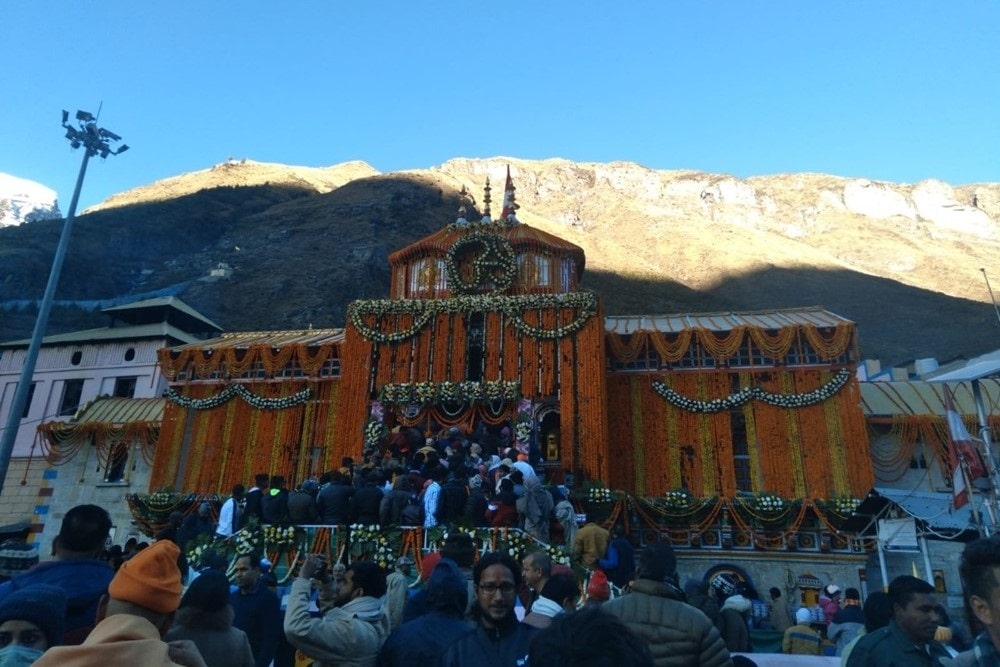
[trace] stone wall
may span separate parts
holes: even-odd
[[[112,544],[124,544],[128,537],[134,535],[141,540],[149,540],[135,529],[125,496],[129,493],[144,493],[148,491],[150,469],[137,450],[133,447],[124,482],[118,483],[104,483],[104,470],[98,470],[92,459],[81,455],[58,467],[48,465],[44,460],[32,459],[29,466],[27,459],[12,459],[0,499],[0,526],[27,520],[31,525],[28,541],[39,545],[42,559],[47,557],[66,511],[79,504],[95,504],[105,508],[112,517]]]

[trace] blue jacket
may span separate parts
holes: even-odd
[[[44,562],[5,583],[0,586],[0,602],[12,592],[29,585],[38,584],[48,584],[56,586],[64,590],[67,596],[66,631],[68,638],[75,643],[79,644],[95,624],[98,604],[102,596],[104,596],[115,573],[107,562],[94,559],[79,558]]]
[[[283,620],[279,601],[275,593],[259,583],[254,593],[245,595],[238,589],[230,594],[230,602],[235,612],[233,626],[245,632],[250,642],[256,667],[267,667],[274,660],[283,632]]]

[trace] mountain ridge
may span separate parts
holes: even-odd
[[[381,174],[362,161],[314,169],[234,160],[114,195],[79,217],[57,298],[106,298],[184,284],[181,298],[231,330],[342,326],[350,299],[388,297],[388,254],[454,221],[464,186],[481,215],[486,177],[491,178],[494,215],[500,210],[505,169],[511,166],[521,221],[579,244],[588,256],[583,285],[603,295],[609,315],[778,309],[820,305],[857,322],[863,355],[893,362],[918,357],[968,357],[997,348],[997,326],[980,267],[989,268],[1000,243],[1000,184],[949,185],[933,179],[910,185],[816,174],[782,174],[745,179],[690,170],[655,171],[633,163],[577,163],[557,158],[539,161],[496,156],[488,159],[456,158],[434,167]],[[27,261],[44,262],[57,230],[40,222],[0,230],[0,303],[40,295],[45,281],[25,276]],[[0,324],[1,339],[23,338],[24,322]],[[231,278],[212,279],[208,273],[221,263],[229,266]],[[95,274],[89,262],[104,268]]]

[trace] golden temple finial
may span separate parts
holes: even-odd
[[[483,221],[490,221],[491,212],[490,208],[491,200],[491,189],[489,177],[487,175],[484,190],[484,212]]]
[[[480,222],[488,224],[492,222],[490,205],[492,200],[491,195],[491,189],[489,177],[487,175],[484,190],[484,213]]]
[[[471,199],[465,185],[463,185],[459,194],[460,204],[458,211],[458,216],[455,225],[464,226],[468,224],[466,217],[467,211],[466,203]]]

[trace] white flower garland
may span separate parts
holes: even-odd
[[[448,250],[445,260],[446,276],[448,289],[455,294],[465,293],[472,294],[484,289],[485,284],[492,283],[491,293],[501,293],[513,284],[517,275],[516,257],[512,246],[504,237],[482,231],[474,230],[463,238],[455,242]],[[477,252],[472,262],[470,281],[463,281],[459,269],[458,257],[464,252],[475,246],[481,246],[481,250]]]
[[[652,383],[654,391],[675,407],[692,412],[705,413],[714,413],[736,409],[754,399],[780,408],[799,408],[817,404],[827,400],[838,393],[847,383],[853,374],[847,369],[840,369],[830,381],[815,390],[801,394],[775,394],[757,387],[749,387],[727,397],[705,401],[686,398],[657,380]]]
[[[383,385],[379,391],[378,399],[382,404],[409,405],[416,404],[421,406],[434,405],[443,402],[467,402],[471,404],[486,402],[515,400],[519,398],[521,385],[520,381],[506,381],[498,380],[481,382],[470,381],[437,383],[433,382],[401,383],[390,383]]]
[[[239,397],[254,408],[264,410],[280,410],[290,408],[304,403],[312,396],[311,388],[306,388],[288,397],[276,398],[267,398],[254,394],[242,384],[232,384],[216,394],[207,398],[199,399],[183,396],[173,389],[168,387],[164,394],[167,399],[180,406],[188,409],[203,410],[212,409],[222,406],[234,397]]]
[[[399,342],[415,336],[428,325],[432,318],[440,314],[455,314],[497,312],[504,315],[520,333],[539,340],[558,339],[579,331],[597,311],[597,299],[595,294],[590,292],[573,292],[562,294],[542,294],[507,296],[473,295],[462,295],[448,299],[390,299],[355,301],[349,305],[348,316],[352,324],[365,339],[377,343]],[[577,309],[577,315],[572,321],[552,329],[531,325],[524,321],[524,312],[543,309]],[[371,314],[379,318],[402,315],[413,316],[413,323],[410,327],[397,331],[386,333],[367,325],[362,318]]]

